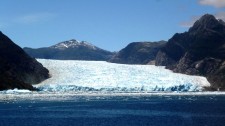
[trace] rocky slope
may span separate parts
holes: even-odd
[[[222,20],[218,20],[212,15],[207,14],[202,16],[199,20],[194,23],[193,27],[190,28],[188,32],[178,34],[178,33],[173,36],[168,42],[158,53],[156,57],[156,65],[161,65],[176,72],[188,74],[193,75],[197,75],[206,76],[211,85],[210,89],[217,90],[225,90],[225,24]]]
[[[116,63],[129,64],[146,64],[150,62],[153,63],[155,59],[156,55],[159,50],[166,42],[165,41],[162,41],[158,42],[135,42],[128,44],[125,48],[121,50],[112,57],[109,61],[110,62]]]
[[[25,89],[34,90],[34,89],[31,84],[39,83],[40,82],[49,77],[49,71],[45,68],[39,63],[28,55],[18,46],[14,43],[6,36],[1,32],[0,33],[0,90],[11,89],[17,88],[20,89]]]
[[[57,44],[50,47],[39,48],[37,49],[28,48],[24,48],[25,53],[26,52],[31,56],[35,58],[50,59],[69,60],[90,60],[105,61],[109,59],[110,59],[113,54],[113,53],[99,48],[89,43],[82,41],[80,42],[76,40],[72,39],[72,40],[61,42]]]

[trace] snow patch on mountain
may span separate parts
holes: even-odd
[[[75,48],[82,46],[85,47],[95,50],[97,49],[97,47],[93,45],[92,44],[85,41],[80,41],[73,39],[72,39],[68,41],[64,41],[50,47],[51,48],[60,49]]]

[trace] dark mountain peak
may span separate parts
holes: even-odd
[[[225,24],[222,20],[216,19],[213,15],[208,14],[204,15],[198,20],[194,23],[193,27],[191,27],[189,31],[184,33],[176,34],[169,40],[165,47],[160,50],[156,57],[156,65],[161,65],[165,66],[175,72],[177,72],[194,75],[198,75],[205,76],[211,84],[212,89],[225,90],[225,66],[224,68],[225,60]]]
[[[90,49],[96,50],[98,48],[96,46],[92,45],[92,44],[85,41],[79,41],[75,39],[71,39],[71,40],[61,42],[57,44],[50,47],[51,48],[62,49],[73,48],[77,48],[83,46],[81,47],[86,47]]]
[[[215,21],[217,21],[217,20],[213,15],[209,14],[206,14],[202,16],[199,20],[201,22]]]
[[[194,31],[200,31],[208,29],[216,31],[221,30],[221,27],[225,27],[225,23],[220,19],[216,19],[213,15],[209,14],[206,14],[204,15],[198,20],[194,23],[193,27],[191,27],[189,31],[191,32]]]

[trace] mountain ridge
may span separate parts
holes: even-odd
[[[216,19],[213,15],[207,14],[202,16],[199,20],[197,20],[191,28],[187,32],[181,33],[176,33],[166,44],[158,53],[156,57],[156,65],[161,65],[176,72],[181,73],[192,75],[196,75],[205,76],[211,84],[211,90],[225,90],[225,50],[225,23],[221,20]]]
[[[69,60],[90,60],[105,61],[109,59],[113,54],[112,52],[104,50],[92,44],[85,41],[78,41],[75,39],[71,39],[71,40],[60,42],[56,44],[49,47],[37,48],[38,49],[29,48],[27,47],[23,48],[29,55],[35,58],[50,59]]]
[[[16,88],[20,89],[24,89],[35,90],[32,86],[31,84],[35,84],[40,82],[50,77],[49,72],[49,71],[33,58],[32,58],[27,54],[17,45],[9,38],[1,32],[0,33],[0,90],[12,89]]]
[[[149,64],[147,63],[153,64],[155,64],[151,62],[154,62],[156,55],[159,50],[166,42],[166,41],[161,40],[163,41],[155,42],[146,42],[148,41],[142,42],[135,42],[129,43],[126,47],[122,49],[118,52],[109,60],[108,60],[109,62],[125,64]]]

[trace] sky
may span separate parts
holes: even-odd
[[[193,24],[199,18],[206,13],[215,15],[218,18],[225,20],[225,0],[1,0],[0,11],[0,30],[10,38],[18,45],[21,47],[26,47],[37,48],[50,46],[66,40],[75,39],[81,41],[86,41],[106,50],[113,51],[118,51],[123,48],[128,44],[132,42],[145,41],[152,41],[168,40],[176,33],[181,33],[187,31]]]

